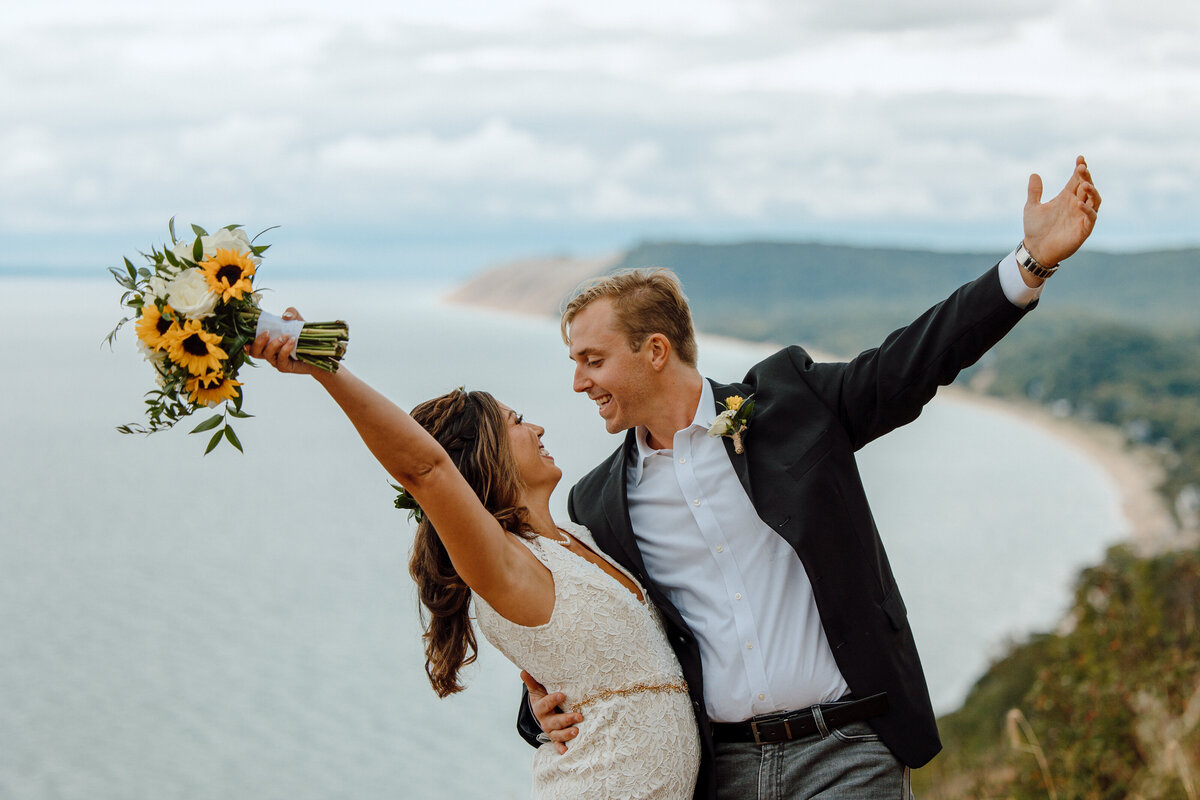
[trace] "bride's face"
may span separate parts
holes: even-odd
[[[501,409],[507,421],[510,448],[518,470],[524,483],[530,488],[554,488],[563,473],[540,441],[545,432],[543,428],[525,420],[522,416],[507,406],[500,404]]]

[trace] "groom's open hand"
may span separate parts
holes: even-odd
[[[1093,231],[1101,201],[1084,156],[1078,156],[1072,173],[1064,188],[1046,204],[1041,202],[1043,187],[1041,176],[1034,174],[1030,176],[1024,215],[1024,241],[1028,250],[1038,262],[1047,268],[1056,265],[1076,252]]]
[[[565,696],[561,693],[548,694],[546,688],[523,669],[520,676],[528,688],[530,707],[543,732],[551,741],[560,755],[568,752],[565,743],[578,735],[578,729],[573,726],[583,720],[582,714],[575,712],[562,712],[558,705],[565,701]]]

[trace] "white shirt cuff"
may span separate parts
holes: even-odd
[[[1025,308],[1040,297],[1045,283],[1035,288],[1028,287],[1021,274],[1020,266],[1016,258],[1016,249],[999,263],[999,276],[1003,291],[1009,301],[1019,308]]]

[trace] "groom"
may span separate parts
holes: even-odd
[[[1043,282],[1091,234],[1100,200],[1082,156],[1062,192],[1043,205],[1041,179],[1031,175],[1021,245],[995,267],[849,363],[816,363],[798,346],[786,348],[754,366],[740,384],[723,385],[704,379],[696,368],[696,348],[689,309],[675,276],[666,270],[631,271],[599,279],[569,302],[562,316],[562,331],[576,365],[573,389],[593,399],[609,433],[627,431],[622,447],[573,487],[567,506],[572,519],[588,527],[601,547],[638,577],[661,612],[689,687],[705,753],[696,798],[792,797],[908,797],[908,770],[926,763],[941,749],[934,714],[906,613],[864,493],[853,454],[868,442],[916,418],[935,393],[1003,337],[1035,303]],[[527,740],[554,741],[562,752],[583,717],[555,708],[563,700],[526,678],[531,694],[518,724]],[[731,437],[708,435],[721,410],[753,397],[739,454]]]

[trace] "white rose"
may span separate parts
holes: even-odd
[[[249,238],[243,229],[232,230],[222,229],[213,234],[200,237],[203,252],[200,261],[213,257],[218,249],[231,250],[239,253],[248,255],[256,266],[261,263],[261,259],[253,255]],[[194,247],[195,239],[188,241],[179,241],[173,248],[174,255],[178,258],[185,259],[194,263]]]
[[[169,270],[151,277],[148,282],[147,287],[143,295],[144,302],[148,305],[154,303],[158,300],[166,301],[168,294],[168,288],[170,280],[174,275]]]
[[[174,310],[188,319],[201,319],[211,315],[219,300],[219,296],[211,290],[204,276],[199,268],[192,268],[183,271],[167,285],[168,301]]]
[[[150,348],[144,342],[139,339],[136,343],[139,352],[142,354],[146,361],[150,362],[157,367],[157,364],[164,360],[166,356],[164,352]]]
[[[233,230],[221,229],[210,236],[202,237],[202,242],[205,252],[205,258],[213,257],[218,249],[231,250],[241,254],[250,255],[256,266],[260,263],[260,259],[252,255],[251,244],[245,231],[239,228]]]
[[[174,245],[172,251],[176,258],[182,261],[196,263],[193,254],[194,240],[187,241],[181,240]]]
[[[708,430],[709,435],[715,437],[729,434],[732,430],[733,425],[732,418],[735,412],[731,410],[727,410],[720,413]]]
[[[152,349],[139,340],[137,344],[139,350],[152,367],[155,373],[156,381],[160,388],[165,387],[167,368],[167,354],[163,351]]]

